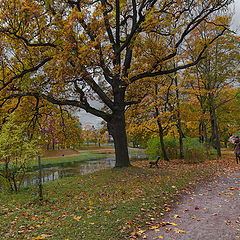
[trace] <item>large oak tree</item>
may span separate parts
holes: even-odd
[[[177,61],[185,56],[186,40],[190,37],[190,33],[201,23],[217,12],[224,9],[230,4],[231,0],[117,0],[1,0],[0,27],[0,80],[1,102],[13,98],[22,98],[29,95],[38,98],[43,98],[55,104],[72,106],[82,109],[103,119],[107,122],[109,132],[114,138],[116,157],[116,167],[130,166],[127,145],[125,126],[125,107],[140,100],[134,97],[127,102],[125,97],[128,87],[133,83],[145,81],[144,79],[175,72],[197,64],[201,59],[206,48],[225,31],[227,26],[221,24],[218,35],[204,41],[195,59],[188,61],[180,61],[177,67],[171,67],[170,61]],[[98,109],[91,105],[91,99],[96,99],[104,105],[104,109]]]

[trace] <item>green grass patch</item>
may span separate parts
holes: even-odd
[[[86,239],[90,240],[109,239],[115,240],[129,239],[131,232],[146,228],[147,225],[153,224],[165,212],[165,208],[181,189],[201,176],[206,176],[211,172],[210,168],[203,165],[193,165],[195,166],[179,167],[175,169],[151,169],[147,168],[133,167],[118,169],[107,169],[87,175],[76,177],[67,178],[44,184],[44,197],[45,201],[41,204],[37,201],[37,187],[26,188],[18,194],[0,194],[0,222],[5,224],[0,224],[0,231],[1,239],[67,239],[71,240]]]
[[[84,152],[74,156],[66,156],[50,158],[42,158],[41,160],[41,164],[44,165],[55,165],[72,162],[82,162],[96,159],[100,159],[105,158],[111,156],[110,154],[104,153],[86,152]],[[38,167],[38,163],[37,159],[36,159],[29,162],[29,168],[34,168]]]

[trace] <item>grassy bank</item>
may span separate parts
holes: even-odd
[[[37,189],[26,189],[18,194],[1,194],[0,207],[0,223],[1,221],[0,231],[1,239],[67,239],[72,240],[85,239],[92,240],[96,239],[100,240],[104,239],[128,239],[142,233],[147,227],[155,225],[160,216],[170,209],[171,200],[191,182],[192,183],[202,177],[209,176],[214,170],[216,165],[209,162],[202,164],[188,165],[184,164],[179,161],[173,161],[169,163],[161,162],[159,169],[149,169],[147,162],[136,162],[134,167],[123,169],[109,169],[101,171],[88,175],[54,181],[44,185],[44,197],[45,201],[41,204],[37,201]]]
[[[78,154],[74,156],[55,157],[53,158],[42,158],[41,161],[42,164],[60,163],[68,162],[72,162],[77,161],[75,162],[91,160],[96,159],[106,158],[106,157],[110,156],[109,154],[105,153],[100,153],[88,152],[84,152],[79,154]],[[33,163],[35,165],[37,165],[37,160],[34,160]]]
[[[92,151],[90,150],[79,153],[79,151],[76,155],[72,156],[67,156],[47,157],[42,157],[41,160],[42,165],[55,164],[71,162],[80,162],[92,160],[96,159],[100,159],[109,157],[114,156],[114,151],[112,150],[107,150],[101,149],[103,150],[98,150]],[[130,149],[128,153],[132,155],[137,154],[144,154],[144,150],[138,150]],[[38,163],[37,159],[36,159],[29,163],[30,168],[31,167],[38,167]]]

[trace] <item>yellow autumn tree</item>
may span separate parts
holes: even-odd
[[[0,81],[1,101],[28,96],[45,99],[54,104],[73,106],[77,109],[81,108],[94,115],[100,117],[107,122],[109,133],[113,136],[116,156],[116,167],[130,166],[127,145],[127,141],[125,125],[125,108],[135,102],[135,97],[125,102],[126,89],[134,83],[141,83],[146,78],[150,78],[175,72],[192,66],[200,61],[207,47],[217,39],[228,27],[226,23],[220,24],[218,36],[207,37],[193,60],[181,61],[177,67],[168,63],[174,59],[182,59],[185,55],[184,49],[191,32],[202,22],[211,15],[216,14],[221,10],[227,8],[232,0],[195,0],[191,1],[134,0],[130,1],[116,0],[85,1],[35,0],[0,0],[0,60],[1,64]],[[93,98],[105,105],[106,109],[97,108],[90,103]]]

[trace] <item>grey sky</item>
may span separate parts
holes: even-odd
[[[240,0],[235,0],[234,7],[234,13],[235,11],[232,22],[232,26],[233,30],[236,30],[237,27],[238,31],[239,34],[240,30]]]
[[[91,114],[87,113],[83,110],[82,110],[76,114],[79,116],[79,119],[83,126],[84,126],[87,124],[93,125],[97,128],[99,128],[101,123],[102,119]],[[236,31],[237,29],[239,34],[240,32],[240,0],[235,0],[234,7],[234,13],[235,11],[232,21],[232,30]],[[98,106],[99,105],[98,103],[94,103],[94,106]]]
[[[84,110],[80,109],[82,110],[78,113],[79,119],[83,127],[88,124],[93,125],[94,125],[95,128],[100,128],[101,126],[101,121],[104,121],[102,119],[91,114],[87,113]]]

